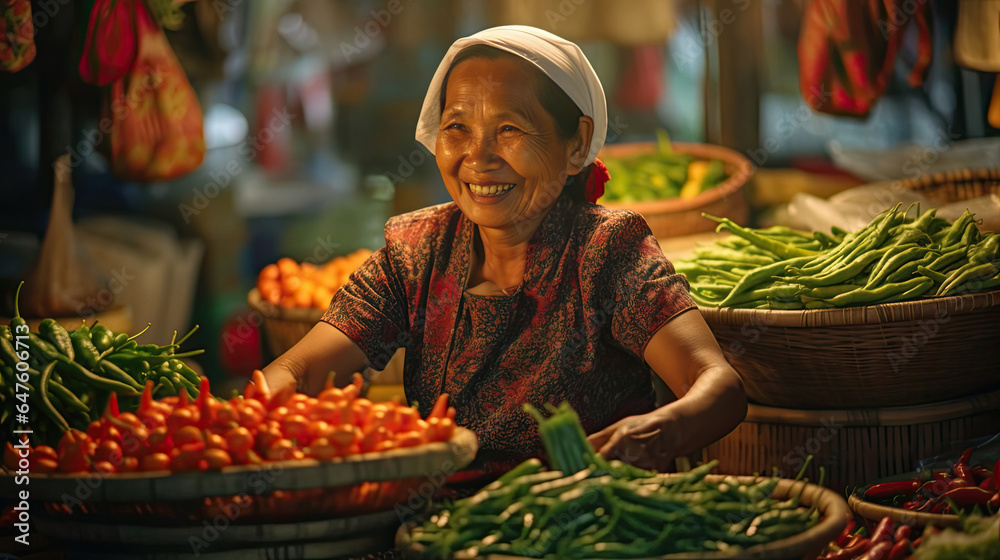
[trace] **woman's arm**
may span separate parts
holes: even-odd
[[[366,362],[366,355],[354,342],[341,331],[328,323],[320,321],[295,345],[262,370],[271,393],[289,395],[297,389],[314,396],[321,391],[330,371],[336,372],[334,383],[339,387],[349,383],[354,372],[361,371]]]
[[[746,417],[747,403],[741,379],[725,359],[713,334],[697,310],[690,310],[671,319],[655,333],[645,349],[644,359],[679,399],[647,414],[626,418],[590,436],[590,441],[603,456],[620,459],[646,468],[665,469],[675,457],[689,453],[721,438],[737,426]]]

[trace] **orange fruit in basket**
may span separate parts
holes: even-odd
[[[283,257],[277,261],[276,265],[279,270],[282,277],[287,276],[298,275],[300,268],[297,262],[292,259],[287,257]]]

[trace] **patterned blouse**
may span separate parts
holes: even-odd
[[[341,330],[363,349],[373,367],[381,370],[398,347],[405,347],[404,386],[406,398],[426,416],[439,393],[446,392],[457,411],[456,422],[478,434],[479,450],[471,471],[493,477],[528,457],[544,455],[535,422],[521,407],[528,402],[541,409],[544,404],[566,401],[578,412],[585,432],[593,433],[627,416],[648,412],[655,407],[651,371],[642,358],[647,343],[662,325],[685,310],[694,308],[684,276],[676,274],[640,215],[573,201],[564,193],[545,216],[529,242],[523,283],[508,295],[472,295],[466,291],[476,228],[453,202],[391,218],[385,226],[386,244],[352,275],[347,285],[337,292],[322,319]]]

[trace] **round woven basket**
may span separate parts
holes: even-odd
[[[773,493],[773,497],[780,500],[791,497],[793,488],[795,496],[801,494],[800,504],[808,508],[815,503],[822,516],[817,524],[798,535],[763,545],[757,545],[737,553],[727,552],[681,553],[664,555],[657,557],[666,560],[732,560],[755,559],[786,560],[814,560],[827,543],[838,535],[846,525],[850,517],[849,508],[841,495],[814,484],[802,484],[790,479],[781,479]],[[396,543],[406,558],[418,559],[423,557],[424,547],[410,538],[410,532],[416,525],[412,521],[401,526],[397,534]],[[756,477],[737,477],[741,484],[752,484],[760,480]],[[503,555],[486,555],[486,559],[511,560],[519,557]],[[706,480],[710,482],[720,482],[724,475],[707,475]]]
[[[923,175],[915,178],[902,180],[898,183],[901,187],[918,193],[940,204],[946,204],[962,200],[966,200],[996,193],[1000,193],[1000,168],[985,168],[983,169],[961,169]]]
[[[756,403],[786,408],[803,409],[899,406],[929,403],[976,394],[1000,386],[1000,346],[996,328],[1000,321],[1000,290],[924,300],[840,309],[789,311],[700,307],[701,314],[710,326],[727,359],[742,376],[749,400]]]
[[[933,514],[913,511],[871,503],[864,500],[855,495],[851,495],[848,499],[849,505],[853,511],[863,518],[876,523],[887,515],[896,522],[916,527],[922,527],[932,524],[936,527],[941,528],[950,527],[958,529],[962,529],[962,522],[960,517],[956,515]]]
[[[291,308],[273,305],[261,297],[257,288],[253,288],[248,294],[247,301],[251,308],[263,318],[263,326],[262,330],[269,350],[273,356],[279,356],[289,349],[310,331],[321,318],[324,310],[309,308]]]
[[[704,450],[704,457],[718,458],[720,471],[738,474],[766,473],[776,466],[781,476],[795,476],[809,454],[814,457],[805,474],[811,480],[818,480],[820,465],[826,470],[826,485],[837,492],[876,480],[909,472],[923,458],[937,455],[956,441],[970,440],[1000,432],[1000,390],[991,393],[934,404],[892,408],[813,410],[783,409],[751,404],[746,418],[735,430]]]
[[[641,214],[647,222],[654,236],[658,238],[671,237],[714,231],[716,224],[702,217],[701,212],[727,217],[738,223],[747,223],[749,209],[744,187],[749,183],[755,168],[747,158],[735,151],[716,145],[693,143],[671,143],[672,148],[678,153],[688,154],[701,159],[720,159],[729,177],[717,186],[688,199],[670,199],[636,202],[598,201],[602,205],[609,208],[633,210]],[[621,158],[656,151],[656,144],[651,142],[613,144],[605,146],[599,157],[610,157]]]

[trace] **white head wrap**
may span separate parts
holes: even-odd
[[[416,139],[434,154],[440,122],[440,101],[443,82],[455,56],[462,50],[472,45],[485,44],[513,54],[531,63],[556,83],[573,101],[584,115],[591,117],[594,122],[594,132],[585,165],[592,163],[603,146],[607,129],[607,116],[606,99],[601,83],[589,62],[577,45],[543,30],[528,26],[512,25],[491,28],[454,42],[439,65],[432,79],[424,100],[416,131]]]

